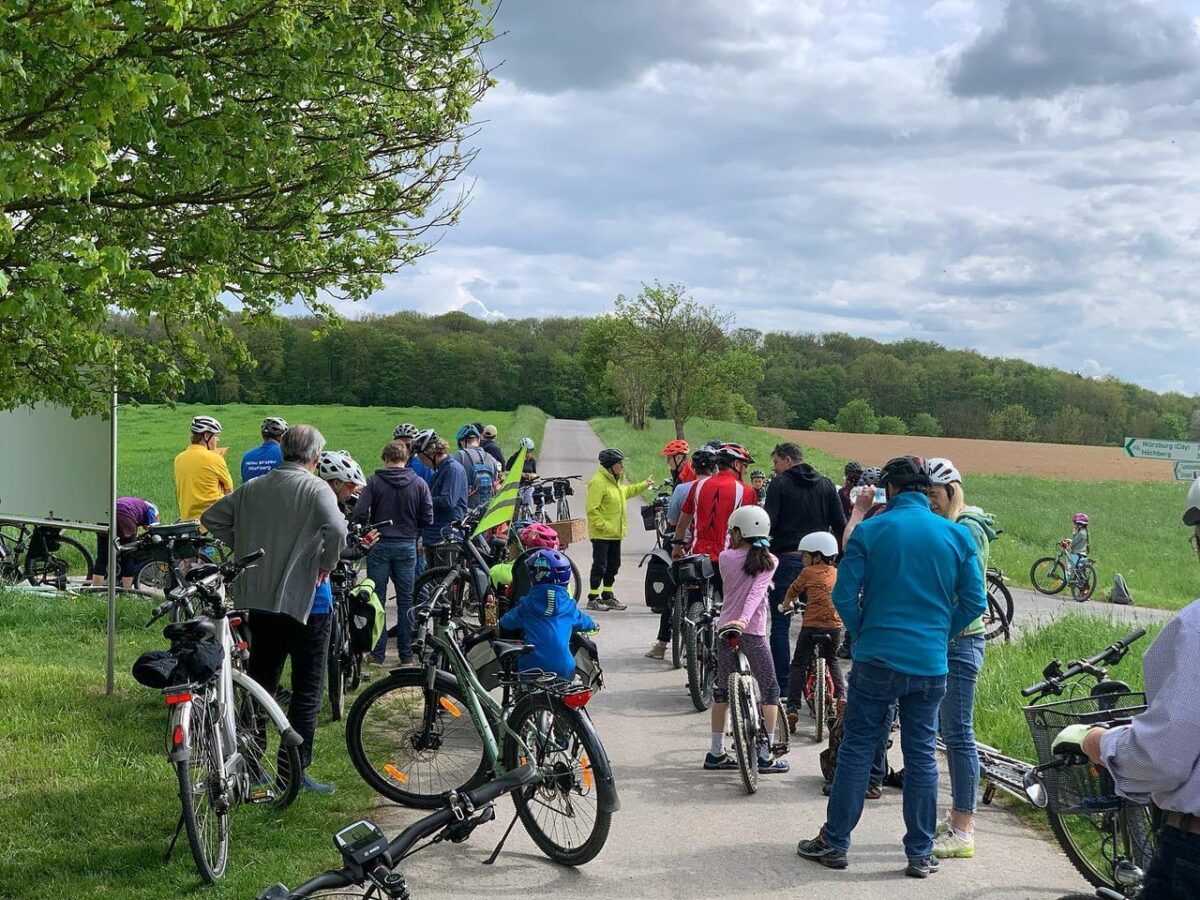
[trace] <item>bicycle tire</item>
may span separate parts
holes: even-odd
[[[819,655],[814,662],[815,675],[814,691],[815,741],[819,743],[823,740],[829,699],[826,695],[828,686],[827,681],[826,660]]]
[[[252,781],[259,783],[271,782],[275,794],[270,801],[258,804],[281,810],[291,805],[299,794],[303,773],[299,746],[284,746],[281,733],[256,697],[236,680],[233,684],[233,698],[237,746],[252,774]]]
[[[168,563],[160,561],[150,561],[139,569],[134,580],[134,588],[143,593],[159,596],[164,596],[171,586],[172,570]]]
[[[1097,583],[1097,576],[1094,566],[1089,563],[1084,566],[1084,581],[1081,585],[1078,580],[1078,573],[1071,583],[1072,597],[1078,602],[1085,602],[1093,598]]]
[[[590,862],[604,847],[610,830],[612,813],[600,808],[601,785],[612,784],[606,754],[595,730],[583,724],[584,712],[567,707],[562,701],[543,692],[527,694],[519,701],[507,719],[507,724],[535,755],[538,768],[556,774],[512,793],[517,813],[530,838],[548,858],[559,864],[574,867]],[[518,743],[506,731],[503,757],[506,768],[512,769],[524,763]],[[561,842],[569,825],[582,822],[587,833],[577,832],[580,841],[567,847]],[[564,823],[561,828],[557,823],[550,832],[538,817],[538,812],[546,812]],[[594,809],[589,816],[584,810],[594,802]]]
[[[55,539],[58,545],[57,549],[44,555],[35,556],[27,551],[24,562],[24,577],[32,587],[47,585],[63,588],[75,581],[85,584],[90,584],[94,569],[94,562],[91,553],[74,539],[60,534]]]
[[[1015,613],[1014,601],[1011,592],[1001,578],[990,573],[987,577],[987,595],[988,607],[984,614],[985,640],[991,640],[1003,634],[1006,640],[1010,639],[1010,627]]]
[[[229,834],[229,810],[221,803],[213,804],[211,785],[220,780],[219,769],[215,762],[215,755],[220,753],[220,743],[208,704],[202,701],[193,704],[191,728],[188,738],[189,757],[175,763],[184,826],[194,862],[202,880],[211,885],[224,875],[228,860]]]
[[[702,712],[710,708],[715,680],[714,660],[711,658],[712,624],[694,624],[703,615],[703,605],[697,600],[689,606],[687,621],[685,626],[686,634],[687,680],[690,697],[696,710]]]
[[[1064,853],[1079,873],[1094,887],[1111,889],[1123,893],[1123,889],[1117,882],[1114,873],[1118,851],[1124,855],[1124,835],[1120,833],[1123,822],[1129,822],[1132,813],[1137,813],[1152,836],[1153,831],[1148,808],[1122,799],[1117,813],[1059,815],[1052,807],[1046,810],[1051,829]],[[1154,854],[1153,842],[1149,841],[1147,846],[1140,846],[1139,858],[1131,860],[1146,871]]]
[[[784,756],[790,749],[790,732],[786,709],[781,701],[776,703],[777,712],[776,725],[774,731],[770,737],[771,752],[776,756]]]
[[[673,602],[671,621],[672,640],[671,649],[671,661],[674,669],[682,668],[683,641],[682,626],[684,614],[684,607],[686,600],[686,592],[684,588],[679,588]]]
[[[752,794],[757,791],[759,779],[757,753],[757,729],[751,707],[754,702],[753,692],[750,686],[750,677],[734,672],[729,679],[729,693],[730,713],[736,753],[742,782],[747,793]]]
[[[415,606],[427,601],[426,592],[432,587],[439,585],[453,569],[448,566],[438,566],[427,569],[414,583],[413,602]],[[470,589],[467,583],[470,580],[460,576],[450,585],[451,597],[451,607],[455,618],[462,618],[470,602],[468,596]]]
[[[346,743],[353,766],[373,790],[390,800],[412,808],[433,809],[445,806],[445,792],[470,790],[486,782],[489,774],[489,763],[483,743],[466,708],[464,694],[453,677],[440,671],[435,677],[432,715],[440,729],[432,735],[426,732],[425,672],[418,670],[398,670],[364,690],[351,706],[346,725]],[[447,733],[454,739],[453,756],[444,753]],[[419,715],[415,720],[411,714],[413,704],[419,705]],[[387,715],[391,706],[401,707],[395,715]],[[407,718],[404,707],[410,708]]]
[[[336,608],[332,617],[328,648],[327,673],[328,694],[332,721],[340,721],[343,717],[345,702],[345,685],[342,664],[342,654],[343,650],[339,614]]]
[[[360,686],[362,682],[362,654],[353,652],[350,655],[348,668],[349,672],[347,678],[346,691],[356,691]]]
[[[1067,585],[1066,573],[1057,557],[1043,557],[1034,562],[1030,570],[1030,579],[1034,588],[1041,593],[1049,595],[1059,594]],[[1041,568],[1047,569],[1043,575],[1038,572]],[[1054,578],[1058,579],[1056,583],[1047,579]]]

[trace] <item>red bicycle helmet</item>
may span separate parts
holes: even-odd
[[[556,550],[560,549],[560,540],[554,529],[543,523],[532,523],[519,531],[518,535],[522,546],[527,550],[534,549],[549,549]]]
[[[734,462],[742,462],[748,464],[753,464],[755,460],[744,446],[736,443],[725,443],[721,447],[717,452],[718,461],[724,464],[728,465]]]
[[[690,451],[690,446],[686,440],[676,439],[667,443],[661,451],[662,456],[667,457],[682,454],[687,455]]]

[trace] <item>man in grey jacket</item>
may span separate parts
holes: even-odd
[[[202,516],[202,524],[240,557],[261,548],[266,552],[259,565],[246,571],[235,585],[238,604],[251,610],[252,647],[248,673],[271,693],[277,689],[285,661],[291,658],[291,700],[288,713],[290,723],[304,739],[300,757],[306,770],[311,762],[312,748],[323,689],[331,613],[329,592],[321,590],[346,543],[346,525],[333,493],[314,473],[325,442],[319,431],[308,424],[291,427],[280,440],[283,462],[279,467],[246,483],[208,508]],[[334,786],[315,782],[305,773],[303,783],[307,790],[330,793]]]

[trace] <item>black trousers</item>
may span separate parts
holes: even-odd
[[[836,656],[836,651],[842,640],[842,629],[825,629],[802,627],[798,636],[794,655],[790,663],[787,694],[789,707],[797,709],[804,704],[804,689],[809,669],[818,653],[826,660],[828,671],[833,681],[835,698],[845,697],[845,684],[839,661]],[[828,637],[828,641],[820,644],[814,639],[820,636]]]
[[[607,590],[611,590],[620,567],[621,557],[621,540],[591,539],[593,556],[589,582],[590,592],[595,593],[599,591],[602,586]]]
[[[306,768],[311,764],[313,741],[323,694],[332,615],[328,613],[310,615],[308,623],[304,624],[288,615],[255,610],[250,614],[251,650],[247,673],[271,694],[276,692],[286,660],[291,659],[291,699],[287,714],[290,724],[302,736],[304,743],[300,749],[302,765]]]

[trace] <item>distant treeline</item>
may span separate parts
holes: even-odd
[[[761,378],[756,370],[705,415],[781,427],[914,433],[1087,444],[1115,444],[1127,435],[1176,439],[1200,439],[1200,399],[1175,393],[1159,394],[1111,377],[1095,379],[1013,360],[992,358],[916,340],[888,344],[841,334],[762,333],[738,328],[729,334],[734,347],[753,353],[761,363]],[[347,321],[335,330],[317,334],[315,319],[279,318],[247,324],[233,317],[229,326],[244,339],[251,361],[211,357],[211,377],[187,386],[184,402],[444,406],[507,409],[530,403],[557,417],[582,418],[619,414],[624,410],[614,387],[622,378],[610,318],[530,319],[485,322],[462,313],[433,316],[406,312]],[[118,320],[113,328],[135,331],[132,320]],[[652,416],[664,414],[661,398],[650,406]]]

